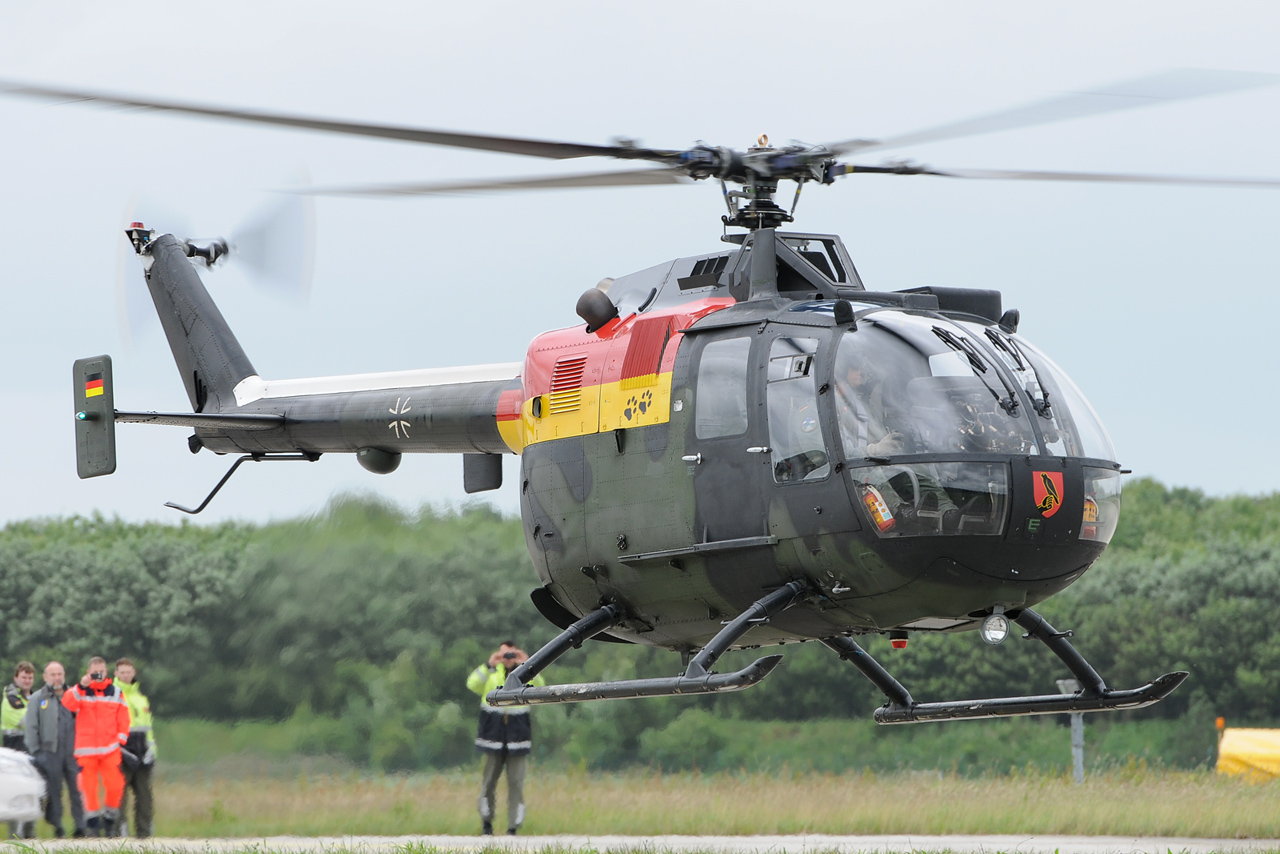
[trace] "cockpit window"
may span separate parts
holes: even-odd
[[[841,442],[847,459],[927,453],[983,453],[1034,454],[1038,452],[1025,405],[983,349],[974,343],[968,331],[947,321],[883,311],[863,319],[857,329],[843,334],[835,358],[835,387]]]
[[[770,446],[775,481],[780,483],[819,480],[828,476],[830,465],[823,437],[815,387],[817,339],[781,337],[774,340],[770,350],[767,394]]]

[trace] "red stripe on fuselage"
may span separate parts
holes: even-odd
[[[584,325],[551,331],[536,337],[528,348],[522,380],[524,389],[523,400],[550,393],[552,375],[556,361],[565,356],[586,356],[581,387],[585,388],[622,379],[624,361],[629,348],[631,332],[639,325],[661,327],[660,318],[668,318],[670,338],[662,352],[656,373],[662,374],[672,370],[677,355],[680,331],[713,312],[734,304],[734,300],[726,298],[709,298],[611,321],[593,333],[587,333]],[[666,335],[663,329],[663,335],[656,340],[659,348]],[[653,367],[651,363],[645,366],[652,372]],[[498,411],[503,412],[501,400]]]
[[[496,418],[498,422],[517,420],[521,417],[521,413],[524,397],[520,389],[507,389],[501,393],[497,406]]]

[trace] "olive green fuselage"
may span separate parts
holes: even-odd
[[[749,425],[737,436],[698,438],[697,367],[702,350],[716,340],[745,333],[732,327],[684,336],[672,373],[670,422],[536,443],[522,450],[520,490],[527,545],[540,578],[557,602],[573,615],[582,615],[609,601],[623,606],[630,618],[610,633],[630,641],[676,649],[698,649],[730,619],[769,591],[793,580],[804,580],[813,592],[806,600],[746,635],[746,646],[894,629],[953,630],[972,628],[997,605],[1012,610],[1039,602],[1077,579],[1103,551],[1104,544],[1080,539],[1086,459],[1018,454],[966,454],[967,464],[1000,473],[1009,490],[998,533],[882,537],[860,499],[851,473],[868,460],[844,459],[831,387],[832,366],[823,343],[814,366],[823,442],[829,456],[826,476],[780,482],[765,447],[770,440],[766,394],[769,342],[801,335],[834,339],[845,331],[809,318],[803,328],[773,321],[746,328],[754,344],[747,368]],[[1035,500],[1034,477],[1047,469],[1061,475],[1061,505],[1047,519]],[[892,468],[906,457],[876,461]]]

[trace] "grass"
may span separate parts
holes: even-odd
[[[617,774],[549,772],[533,767],[525,790],[529,813],[524,830],[529,835],[888,834],[1039,834],[1280,838],[1280,784],[1252,784],[1203,772],[1152,771],[1139,764],[1095,776],[1077,787],[1066,777],[1035,772],[975,779],[921,772],[875,775],[632,772]],[[162,836],[217,837],[388,835],[471,835],[478,831],[476,803],[479,769],[429,775],[368,777],[350,773],[300,773],[289,778],[262,776],[236,778],[166,771],[157,784],[157,833]],[[500,802],[498,825],[505,819]]]

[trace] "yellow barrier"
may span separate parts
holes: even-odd
[[[1243,775],[1261,782],[1280,778],[1280,729],[1225,728],[1221,730],[1216,771],[1221,774]]]

